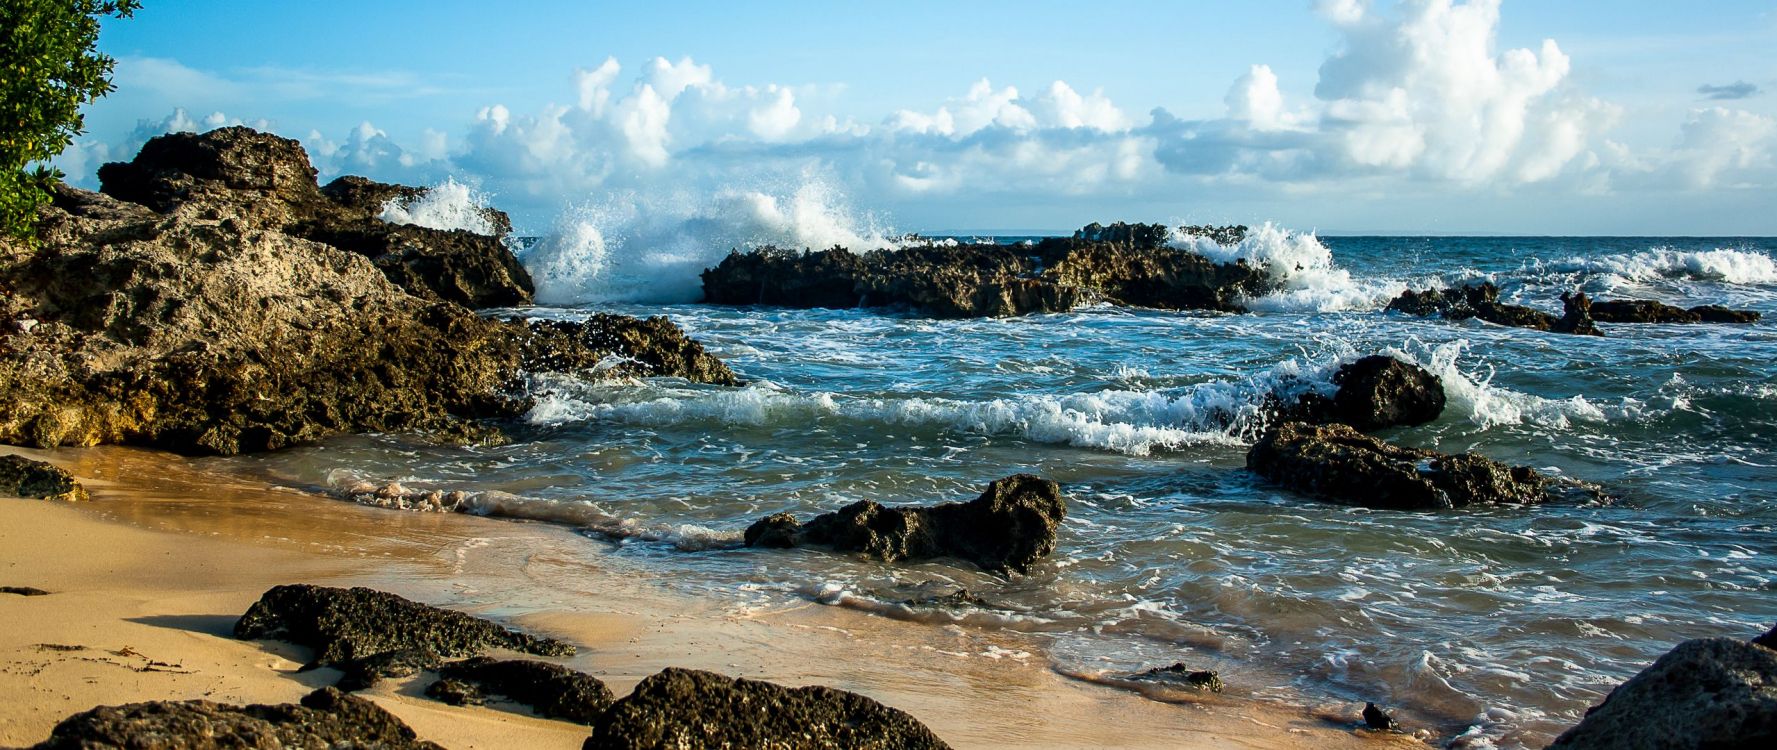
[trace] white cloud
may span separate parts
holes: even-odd
[[[1777,150],[1777,118],[1721,107],[1712,107],[1694,111],[1681,130],[1680,140],[1671,163],[1671,170],[1684,184],[1697,189],[1716,187],[1726,183],[1730,186],[1756,175],[1767,189],[1773,177],[1773,152]]]

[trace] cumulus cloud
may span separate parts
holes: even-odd
[[[1697,93],[1710,100],[1736,100],[1748,98],[1761,93],[1759,88],[1754,84],[1743,81],[1737,81],[1731,84],[1719,85],[1706,84],[1698,87]]]

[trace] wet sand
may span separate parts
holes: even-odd
[[[369,586],[495,619],[579,644],[580,654],[564,663],[604,678],[619,695],[664,666],[692,667],[789,684],[823,684],[858,692],[912,714],[957,748],[1212,747],[1337,749],[1424,745],[1407,737],[1373,735],[1329,718],[1354,719],[1360,706],[1295,707],[1222,696],[1187,704],[1153,702],[1130,692],[1068,679],[1050,669],[1047,658],[1014,635],[902,622],[835,607],[790,602],[751,609],[686,596],[612,568],[602,544],[560,526],[452,515],[386,511],[203,471],[185,459],[155,452],[111,447],[47,452],[6,449],[66,467],[87,484],[95,499],[79,506],[0,498],[0,586],[33,586],[52,594],[0,598],[0,747],[41,742],[60,718],[95,705],[198,697],[224,702],[291,702],[338,676],[331,670],[296,673],[307,654],[285,643],[236,641],[228,635],[235,619],[269,586],[292,582]],[[408,722],[423,737],[452,748],[578,747],[589,732],[581,726],[531,717],[515,707],[456,708],[421,698],[425,677],[387,683],[364,694]]]

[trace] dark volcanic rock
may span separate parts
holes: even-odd
[[[462,700],[469,696],[464,687],[478,694],[502,695],[515,702],[529,706],[540,716],[561,719],[591,725],[611,705],[614,695],[598,678],[558,665],[526,660],[500,660],[478,657],[445,665],[438,670],[441,678],[433,687],[454,683],[437,689],[447,697],[439,698],[447,702]]]
[[[1339,387],[1330,403],[1331,409],[1325,421],[1340,422],[1364,431],[1400,426],[1414,426],[1431,422],[1440,416],[1446,404],[1446,397],[1441,380],[1425,369],[1384,355],[1372,355],[1343,366],[1333,375],[1332,382]]]
[[[333,663],[332,667],[342,672],[342,676],[336,685],[341,691],[352,692],[372,688],[383,679],[413,676],[424,670],[435,669],[443,664],[444,658],[431,649],[404,649],[406,650],[385,651],[361,657]]]
[[[486,420],[516,417],[529,408],[520,373],[583,368],[609,359],[619,375],[675,375],[702,382],[734,383],[733,374],[668,322],[600,315],[584,323],[562,324],[481,318],[457,302],[515,302],[515,296],[474,300],[449,290],[508,288],[459,266],[419,271],[423,264],[379,268],[367,256],[295,234],[317,222],[385,222],[342,205],[312,185],[313,172],[296,143],[238,128],[154,140],[133,163],[109,166],[107,189],[167,212],[63,187],[41,214],[37,248],[0,239],[0,322],[0,385],[0,442],[38,446],[130,443],[194,454],[226,454],[275,449],[346,432],[419,432],[458,442],[498,437]],[[486,238],[474,264],[517,268],[511,254],[493,238]],[[472,235],[447,231],[453,242]],[[358,193],[381,189],[366,182]]]
[[[1611,692],[1604,702],[1590,710],[1580,723],[1557,738],[1550,749],[1664,750],[1685,748],[1730,750],[1777,747],[1777,651],[1726,638],[1685,641]]]
[[[1182,663],[1176,663],[1170,666],[1151,669],[1130,675],[1127,679],[1135,681],[1160,683],[1172,687],[1219,693],[1223,691],[1225,685],[1216,671],[1195,670]]]
[[[1498,299],[1498,288],[1489,281],[1479,284],[1441,290],[1431,289],[1419,293],[1408,289],[1390,303],[1386,310],[1422,317],[1436,315],[1452,321],[1476,318],[1500,325],[1571,334],[1600,335],[1588,312],[1590,301],[1582,294],[1564,296],[1564,315],[1560,318],[1532,308],[1502,303]]]
[[[767,248],[732,254],[702,275],[706,303],[836,308],[910,306],[938,318],[1003,317],[1038,312],[1058,312],[1100,300],[1126,305],[1171,309],[1241,311],[1239,299],[1264,293],[1270,282],[1265,272],[1242,263],[1218,264],[1198,254],[1163,245],[1164,228],[1157,225],[1116,225],[1083,230],[1079,238],[1052,238],[1030,246],[975,245],[953,246],[925,245],[855,254],[843,247],[809,253]]]
[[[1760,319],[1760,314],[1754,311],[1737,310],[1715,305],[1698,306],[1686,309],[1651,300],[1603,300],[1593,302],[1591,308],[1592,317],[1597,321],[1611,323],[1654,323],[1677,324],[1712,323],[1751,323]]]
[[[1751,642],[1757,645],[1772,649],[1777,651],[1777,625],[1770,630],[1756,638]]]
[[[1365,724],[1369,729],[1383,731],[1397,730],[1398,726],[1394,719],[1373,703],[1367,702],[1361,716]]]
[[[783,547],[807,544],[828,546],[840,551],[858,551],[887,562],[948,557],[962,558],[991,571],[1027,572],[1036,561],[1054,551],[1055,531],[1067,511],[1056,483],[1024,473],[994,481],[976,500],[925,507],[886,507],[872,501],[860,501],[800,524],[788,514],[774,514],[750,526],[744,535],[749,546]]]
[[[66,471],[47,463],[29,459],[16,455],[0,456],[0,493],[26,498],[66,501],[83,501],[89,499],[87,491]]]
[[[1604,499],[1598,488],[1581,483],[1546,477],[1529,468],[1508,466],[1472,453],[1452,455],[1390,445],[1341,424],[1317,426],[1291,422],[1270,429],[1247,453],[1247,467],[1257,474],[1295,491],[1332,501],[1382,509],[1429,509],[1462,507],[1479,503],[1536,503],[1554,499]]]
[[[406,600],[396,595],[365,588],[342,589],[307,585],[280,585],[269,590],[238,620],[233,633],[239,639],[277,639],[315,649],[310,667],[331,666],[390,652],[416,652],[451,657],[472,656],[491,648],[503,648],[546,656],[572,656],[575,648],[565,643],[512,631],[487,620]]]
[[[415,733],[395,716],[368,701],[325,688],[305,696],[299,704],[233,706],[204,701],[156,702],[100,707],[71,716],[56,725],[49,739],[35,746],[36,750],[89,750],[95,748],[154,748],[158,750],[196,750],[308,748],[339,750],[443,750],[439,745],[417,739]]]
[[[587,750],[666,750],[680,748],[753,748],[761,750],[932,750],[949,747],[914,717],[859,695],[820,686],[788,688],[765,682],[732,678],[704,671],[669,668],[640,682],[633,693],[618,701],[600,718],[583,747]]]

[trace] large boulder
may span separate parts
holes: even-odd
[[[328,748],[332,750],[442,750],[441,746],[418,739],[414,731],[389,712],[366,700],[344,694],[332,688],[323,688],[304,697],[300,704],[231,706],[203,700],[155,702],[99,707],[67,717],[54,728],[49,739],[34,746],[34,750],[91,750],[97,748],[153,748],[163,750],[276,750],[284,748]]]
[[[1491,503],[1526,504],[1556,499],[1603,500],[1603,493],[1594,486],[1543,475],[1530,468],[1509,466],[1473,453],[1452,455],[1391,445],[1342,424],[1314,425],[1291,421],[1270,429],[1250,448],[1246,458],[1248,468],[1263,477],[1298,492],[1329,501],[1382,509],[1444,509]]]
[[[1241,311],[1240,300],[1266,292],[1271,281],[1264,271],[1244,263],[1217,263],[1199,254],[1163,245],[1164,226],[1118,224],[1108,228],[1089,226],[1073,238],[1051,238],[1030,246],[928,244],[856,254],[844,247],[806,253],[769,248],[733,253],[702,275],[705,301],[714,304],[833,308],[907,306],[939,318],[998,317],[1069,310],[1092,301],[1167,309]]]
[[[237,639],[278,639],[315,650],[308,667],[334,666],[391,652],[417,652],[447,657],[475,656],[489,649],[500,648],[547,656],[569,656],[575,652],[570,644],[509,630],[493,622],[465,614],[417,603],[389,593],[359,587],[347,589],[298,584],[272,587],[237,621],[233,632]]]
[[[805,524],[784,512],[754,522],[745,532],[746,544],[756,547],[788,547],[809,544],[862,553],[887,562],[953,557],[973,562],[986,570],[1024,572],[1054,549],[1056,531],[1067,510],[1057,483],[1031,475],[1021,474],[993,481],[979,497],[966,503],[949,503],[926,507],[886,507],[868,499],[816,517]]]
[[[513,418],[529,409],[523,373],[591,370],[599,363],[622,363],[603,374],[684,377],[698,382],[734,383],[734,374],[669,322],[602,315],[574,324],[485,318],[464,306],[462,275],[439,271],[406,288],[390,279],[408,278],[360,254],[290,233],[334,202],[312,186],[312,169],[286,164],[302,155],[293,142],[227,128],[204,136],[169,136],[133,162],[110,170],[115,191],[167,211],[62,187],[42,213],[36,247],[0,239],[0,442],[44,447],[120,443],[148,445],[191,454],[227,454],[274,449],[348,432],[418,432],[457,442],[497,438],[490,420]],[[498,264],[517,263],[496,241]]]
[[[1581,723],[1561,734],[1549,748],[1567,750],[1761,750],[1777,746],[1777,650],[1722,637],[1683,642],[1610,693],[1603,703],[1589,710]]]
[[[910,715],[857,694],[819,686],[789,688],[767,682],[733,678],[705,671],[670,668],[643,680],[631,694],[616,702],[595,724],[592,736],[582,745],[587,750],[672,750],[682,748],[752,748],[760,750],[938,750],[949,746]]]
[[[0,493],[25,498],[61,501],[83,501],[89,499],[86,489],[66,471],[47,463],[29,459],[16,455],[0,456]]]
[[[420,298],[456,302],[472,308],[529,304],[534,289],[529,275],[503,242],[511,221],[501,212],[483,208],[491,233],[431,228],[386,222],[379,217],[390,202],[412,202],[424,196],[424,189],[378,183],[358,177],[339,178],[324,189],[316,186],[316,174],[299,142],[243,127],[227,127],[201,134],[177,133],[152,138],[131,162],[105,164],[99,171],[102,193],[167,214],[187,205],[202,205],[248,226],[310,240],[365,256],[396,285]]]
[[[1371,355],[1341,366],[1331,378],[1337,389],[1331,399],[1314,392],[1302,397],[1292,404],[1274,408],[1276,421],[1296,421],[1318,424],[1341,423],[1350,425],[1361,431],[1425,424],[1437,420],[1448,402],[1441,379],[1420,366],[1386,355]]]

